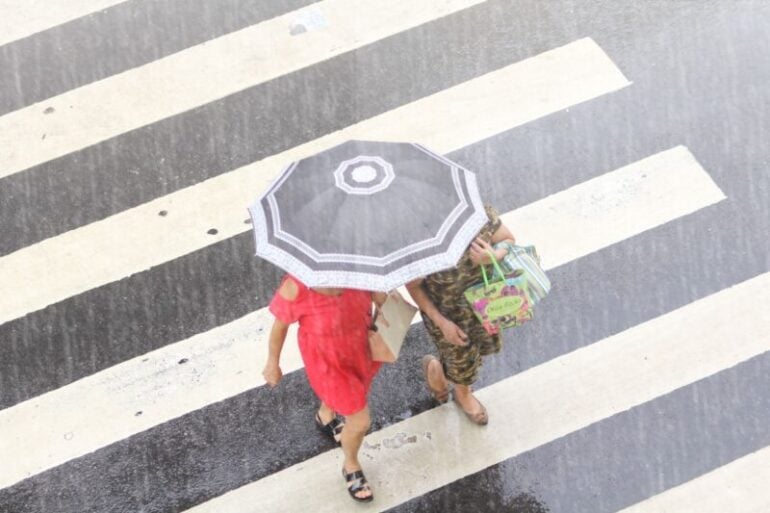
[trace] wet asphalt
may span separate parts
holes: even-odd
[[[479,386],[488,385],[770,270],[770,2],[762,0],[516,1],[490,1],[475,7],[0,180],[0,251],[3,255],[281,151],[497,68],[583,37],[592,37],[632,83],[630,87],[529,123],[454,152],[449,157],[477,172],[483,196],[501,211],[510,210],[673,146],[686,145],[728,199],[553,270],[554,291],[538,322],[506,335],[506,350],[485,364]],[[399,511],[614,512],[770,444],[770,354],[766,354],[494,466],[393,509]],[[302,371],[291,373],[277,390],[255,389],[173,420],[0,491],[0,504],[10,512],[180,511],[330,449],[312,427],[313,400]],[[282,272],[253,256],[251,234],[244,234],[1,325],[0,408],[6,408],[152,350],[216,327],[266,305]],[[213,0],[207,3],[132,1],[0,48],[0,115],[311,2]],[[431,408],[418,371],[418,358],[432,348],[421,325],[411,330],[403,358],[379,374],[371,393],[374,430]]]

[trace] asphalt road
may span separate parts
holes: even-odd
[[[663,511],[672,493],[684,497],[675,511],[770,511],[770,492],[747,479],[728,480],[743,463],[769,469],[770,427],[770,317],[764,304],[770,251],[770,0],[491,0],[399,28],[405,19],[371,19],[367,1],[337,20],[330,13],[338,2],[213,0],[207,2],[130,0],[92,14],[86,10],[0,47],[0,127],[34,139],[0,140],[0,282],[5,299],[0,308],[0,512],[172,512],[198,507],[230,512],[216,499],[230,491],[239,511],[298,511],[303,500],[314,500],[318,510],[357,511],[345,493],[336,466],[329,466],[336,488],[327,489],[314,473],[339,451],[314,431],[315,402],[300,365],[273,391],[258,381],[262,361],[241,361],[238,386],[211,377],[266,343],[261,319],[237,346],[227,327],[266,306],[283,273],[255,257],[244,204],[231,204],[241,231],[204,225],[219,232],[192,247],[160,242],[186,232],[159,227],[157,219],[172,219],[181,200],[143,222],[118,221],[143,205],[179,194],[239,170],[282,154],[359,123],[375,139],[371,120],[407,105],[436,125],[421,133],[407,117],[394,132],[446,141],[449,157],[477,173],[482,195],[501,212],[521,212],[579,184],[590,183],[581,203],[572,196],[532,221],[543,230],[512,225],[540,245],[570,255],[548,270],[555,287],[535,322],[506,334],[504,351],[485,362],[478,388],[490,390],[490,434],[475,435],[452,408],[434,409],[423,385],[418,358],[433,349],[421,324],[413,326],[400,360],[379,373],[371,392],[373,426],[366,455],[379,499],[372,508],[391,511],[564,512]],[[222,61],[253,49],[258,32],[221,51],[214,39],[287,13],[275,32],[303,47],[302,39],[329,32],[344,52],[306,63],[301,52],[273,54],[288,70],[230,92],[228,75],[192,104],[180,100],[205,89],[193,65],[172,67],[175,94],[158,92],[168,58],[214,47]],[[545,52],[590,38],[628,83],[548,111],[557,94],[549,85],[577,59],[546,75],[524,70],[467,122],[455,126],[440,121],[466,110],[465,102],[441,100],[443,93],[469,80],[490,78],[519,61],[548,62]],[[659,188],[612,180],[617,170],[660,154],[672,186]],[[693,157],[698,182],[677,184],[678,163],[666,168],[667,150],[682,147]],[[155,243],[120,251],[113,274],[101,271],[99,256],[136,233]],[[342,24],[395,27],[363,45],[373,28],[348,40]],[[135,369],[174,346],[184,355],[149,372]],[[545,228],[574,220],[585,229],[551,242]],[[641,362],[616,349],[642,338],[652,350]],[[542,112],[526,120],[500,114],[513,101]],[[113,85],[154,62],[160,66],[126,90]],[[179,223],[208,222],[211,207],[203,200]],[[208,333],[219,344],[196,354],[185,344]],[[183,367],[192,399],[162,401],[188,386],[175,378]],[[559,392],[559,368],[577,385]],[[706,185],[722,193],[718,200],[700,199]],[[305,32],[289,35],[291,20],[306,23]],[[430,413],[437,418],[428,432],[417,427]],[[433,94],[441,103],[424,109],[419,102]],[[37,306],[14,310],[17,295]],[[139,105],[157,100],[157,110],[145,115]],[[591,240],[584,253],[569,253],[583,240]],[[95,114],[78,118],[83,105],[93,105]],[[151,265],[130,253],[156,255]],[[124,230],[86,231],[95,225]],[[73,257],[57,268],[58,254]],[[594,362],[601,371],[581,375]]]

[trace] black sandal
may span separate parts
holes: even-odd
[[[343,466],[342,473],[347,485],[348,491],[351,497],[358,502],[368,502],[372,501],[374,497],[368,482],[365,477],[362,470],[358,470],[347,474]],[[366,497],[358,497],[356,493],[369,490],[370,495]]]
[[[315,419],[315,423],[319,430],[330,438],[335,442],[339,444],[340,443],[342,430],[344,426],[344,421],[335,414],[332,420],[325,424],[322,423],[319,412],[316,412]]]

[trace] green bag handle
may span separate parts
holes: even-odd
[[[505,281],[505,277],[504,273],[497,260],[495,256],[491,251],[487,250],[495,270],[499,273],[501,281]],[[481,264],[481,270],[485,285],[486,288],[489,288],[489,283],[487,274],[485,269],[485,265]]]

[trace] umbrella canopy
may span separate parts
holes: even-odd
[[[391,290],[415,278],[454,266],[487,219],[478,191],[474,174],[455,163],[417,144],[367,141],[350,141],[290,164],[257,201],[249,207],[255,236],[256,254],[286,270],[311,287],[339,287],[381,291]]]

